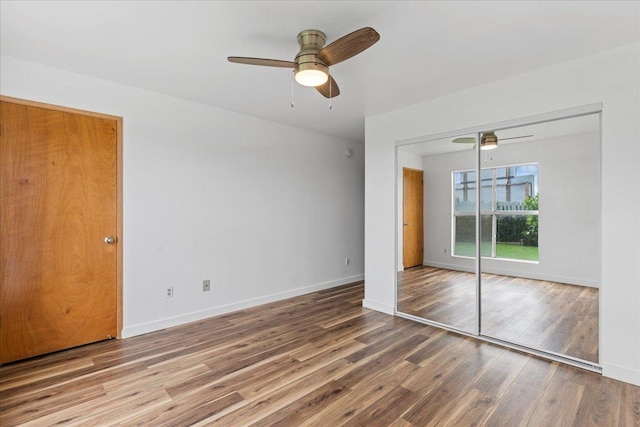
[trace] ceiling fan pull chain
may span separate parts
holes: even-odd
[[[294,106],[294,86],[295,74],[295,70],[292,70],[291,85],[291,101],[290,105],[292,109]]]
[[[328,73],[329,91],[329,110],[332,110],[332,96],[331,91],[332,87],[331,80],[331,75],[329,71]]]

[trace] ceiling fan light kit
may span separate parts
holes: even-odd
[[[494,149],[498,147],[498,139],[494,132],[486,132],[482,134],[481,139],[480,149],[483,150],[490,150]]]
[[[323,32],[316,30],[305,30],[298,34],[297,39],[300,46],[300,50],[295,59],[295,78],[298,83],[305,86],[316,87],[325,84],[328,79],[328,66],[316,57],[317,52],[323,48],[326,41],[326,36]]]
[[[344,36],[325,47],[326,35],[321,31],[313,29],[304,30],[298,34],[297,39],[300,46],[300,50],[293,61],[275,60],[271,59],[229,56],[227,61],[236,63],[286,68],[293,68],[296,81],[301,85],[315,87],[317,91],[327,98],[332,98],[340,94],[339,87],[330,74],[329,67],[352,57],[365,50],[377,42],[381,36],[372,28],[365,27]]]
[[[312,87],[316,87],[322,85],[327,82],[328,78],[328,71],[327,67],[322,68],[322,67],[315,64],[301,64],[296,71],[295,78],[298,83],[304,86]]]

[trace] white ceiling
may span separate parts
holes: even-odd
[[[1,0],[0,47],[3,54],[59,68],[187,99],[299,127],[356,140],[364,140],[364,117],[388,111],[621,45],[640,40],[640,2],[552,1],[531,2],[519,1],[410,1],[318,1],[314,2],[236,1],[68,1],[18,2]],[[332,67],[331,72],[342,90],[329,111],[329,101],[313,89],[296,85],[294,92],[295,107],[291,108],[291,73],[288,69],[229,64],[225,58],[231,55],[293,60],[298,48],[296,34],[311,27],[325,32],[329,42],[366,25],[375,28],[382,36],[378,43],[356,57]]]

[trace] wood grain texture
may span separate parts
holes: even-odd
[[[482,334],[530,347],[562,354],[597,363],[599,350],[598,321],[599,290],[595,288],[482,273]],[[433,267],[419,266],[398,273],[398,311],[452,326],[472,333],[475,328],[475,274]]]
[[[339,63],[356,55],[369,48],[379,40],[380,36],[373,28],[365,27],[348,34],[334,41],[322,49],[316,54],[317,58],[321,60],[330,66]]]
[[[315,87],[318,92],[327,98],[332,98],[336,97],[340,94],[340,90],[338,85],[334,78],[330,74],[327,81],[322,85]]]
[[[2,172],[0,190],[2,200],[0,250],[0,363],[71,347],[117,335],[118,299],[117,244],[107,246],[103,240],[106,235],[117,236],[118,227],[117,204],[117,146],[118,122],[108,118],[37,106],[32,103],[18,103],[4,99],[0,103],[2,122],[0,157]]]
[[[362,308],[363,284],[359,283],[318,292],[124,340],[110,340],[9,364],[0,368],[0,424],[7,427],[20,425],[199,426],[380,426],[473,425],[500,426],[555,425],[633,426],[640,420],[640,388],[603,377],[595,373],[541,359],[410,321]]]
[[[406,168],[403,168],[403,264],[404,268],[412,267],[423,264],[424,258],[424,234],[423,229],[424,225],[423,212],[424,207],[423,200],[424,196],[423,187],[423,171]]]
[[[295,68],[295,63],[290,61],[279,60],[259,58],[247,57],[239,57],[232,56],[228,57],[228,62],[237,63],[251,65],[268,66],[272,67],[291,68]]]

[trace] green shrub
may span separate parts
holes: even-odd
[[[523,238],[525,245],[530,246],[538,246],[538,215],[534,216],[526,216],[526,229],[522,233]],[[528,197],[525,201],[525,205],[527,210],[538,210],[539,202],[539,194],[537,194],[533,197]]]
[[[498,216],[497,241],[500,242],[519,243],[526,229],[526,217],[521,215],[515,216]]]

